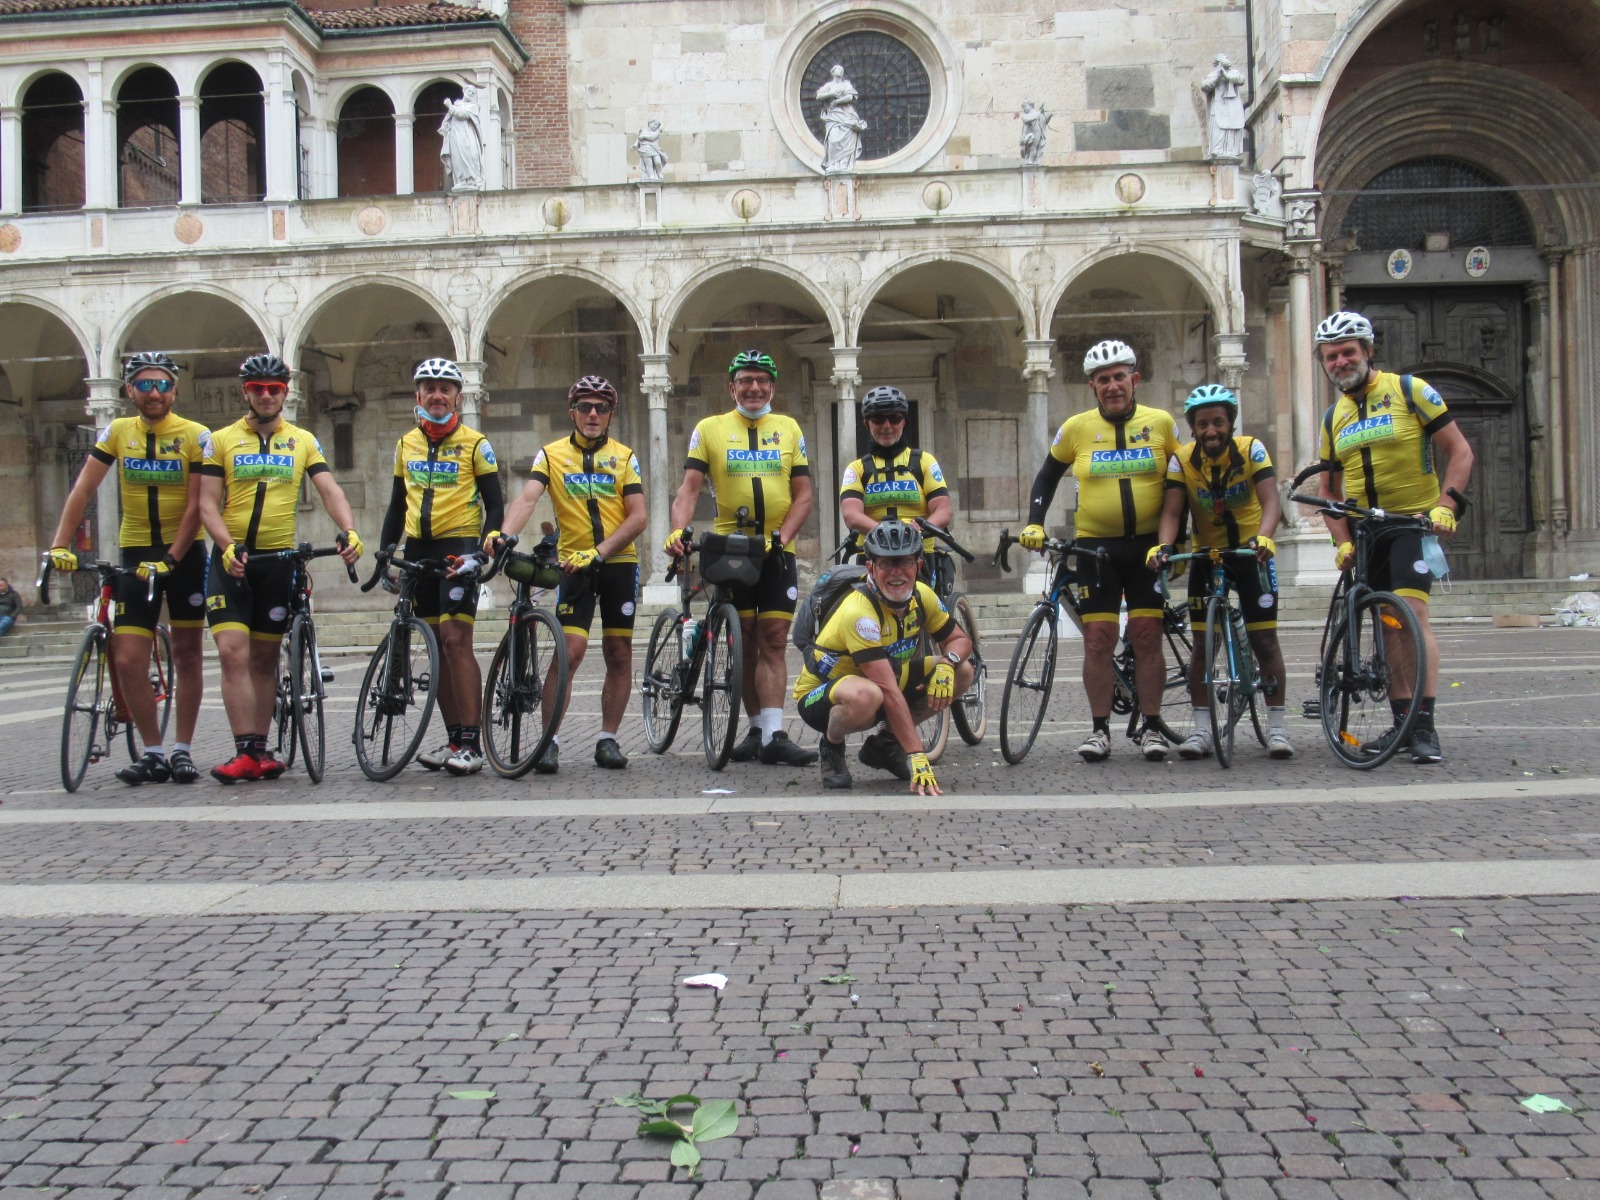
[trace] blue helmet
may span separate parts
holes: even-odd
[[[1237,417],[1238,401],[1234,393],[1224,386],[1215,384],[1202,384],[1194,389],[1185,400],[1184,410],[1185,416],[1191,418],[1194,411],[1200,408],[1215,405],[1222,405],[1227,407],[1233,415]]]

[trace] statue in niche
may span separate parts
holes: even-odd
[[[1022,127],[1020,141],[1022,162],[1030,166],[1042,163],[1046,142],[1048,125],[1052,115],[1043,109],[1042,105],[1030,100],[1024,100],[1021,109]]]
[[[1436,19],[1425,19],[1422,25],[1422,32],[1423,50],[1425,54],[1432,55],[1437,54],[1439,49],[1439,27]]]
[[[1452,27],[1454,56],[1458,59],[1465,59],[1471,51],[1471,35],[1469,22],[1463,14],[1458,12],[1455,16]]]
[[[1252,207],[1256,214],[1267,219],[1282,220],[1284,216],[1281,181],[1272,172],[1262,171],[1252,176]]]
[[[853,173],[862,147],[861,134],[868,126],[853,107],[860,96],[852,83],[845,77],[843,65],[835,65],[830,72],[830,79],[817,90],[816,99],[823,104],[821,119],[825,127],[824,152],[821,170],[828,175]]]
[[[641,182],[660,182],[663,177],[663,169],[668,160],[659,144],[662,128],[660,119],[651,118],[640,132],[632,145],[639,157],[640,176]]]
[[[475,87],[464,84],[461,98],[457,100],[445,99],[446,112],[438,132],[442,136],[441,157],[450,191],[477,191],[483,188],[483,145]]]
[[[1297,198],[1290,203],[1287,215],[1287,234],[1288,238],[1313,240],[1317,237],[1316,224],[1316,200],[1309,198]]]
[[[1245,83],[1245,75],[1235,67],[1227,54],[1215,55],[1213,67],[1199,85],[1207,98],[1208,157],[1215,160],[1240,160],[1243,156],[1243,139],[1245,123],[1245,109],[1241,88]]]

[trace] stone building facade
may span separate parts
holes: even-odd
[[[860,437],[854,398],[887,382],[912,396],[917,440],[940,458],[957,500],[958,533],[976,549],[1019,518],[1054,424],[1089,403],[1079,364],[1087,344],[1117,335],[1141,353],[1140,399],[1176,410],[1194,384],[1220,380],[1240,390],[1243,422],[1285,467],[1310,461],[1328,390],[1310,355],[1310,329],[1331,305],[1361,306],[1376,319],[1384,366],[1428,376],[1458,411],[1481,465],[1454,564],[1467,577],[1566,575],[1600,565],[1597,399],[1600,316],[1600,6],[1593,0],[1154,0],[1135,9],[1089,0],[1061,6],[997,0],[491,0],[485,8],[153,0],[0,0],[0,424],[0,470],[16,490],[0,516],[0,573],[29,572],[95,427],[119,411],[116,364],[128,351],[165,348],[185,365],[180,410],[219,426],[239,411],[235,364],[268,348],[295,366],[294,413],[319,436],[367,531],[380,521],[394,439],[411,423],[410,366],[435,353],[463,362],[469,411],[513,474],[566,425],[564,390],[579,373],[608,374],[627,397],[615,432],[642,451],[656,545],[694,421],[726,406],[724,367],[737,349],[764,347],[780,364],[780,404],[802,421],[822,487],[801,551],[814,562],[836,545],[834,484]],[[869,128],[854,175],[824,178],[813,90],[835,60],[847,67]],[[437,160],[439,114],[465,83],[477,88],[486,147],[483,191],[447,194]],[[1210,157],[1202,80],[1220,51],[1245,74],[1246,136],[1240,161]],[[650,118],[663,122],[664,179],[642,183],[630,143]],[[1017,145],[1024,99],[1052,114],[1043,162],[1024,166]],[[1325,539],[1308,529],[1285,536],[1287,566],[1308,577],[1327,568]],[[114,520],[84,529],[84,546],[114,544]]]

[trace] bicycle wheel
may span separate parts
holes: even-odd
[[[948,745],[951,722],[950,718],[952,710],[948,708],[928,717],[918,724],[918,731],[930,764],[938,763]]]
[[[544,608],[535,608],[521,614],[518,626],[507,630],[495,652],[486,679],[483,699],[485,752],[492,768],[500,775],[511,780],[526,775],[557,733],[564,711],[569,670],[565,635],[554,615]],[[545,679],[555,665],[555,695],[548,708],[544,702]]]
[[[987,725],[986,690],[986,665],[983,659],[977,624],[969,601],[965,594],[958,593],[951,600],[949,607],[952,614],[970,639],[973,647],[970,661],[975,669],[974,683],[949,709],[956,731],[968,745],[977,745],[985,737]]]
[[[148,668],[149,685],[153,693],[161,739],[164,743],[172,709],[174,681],[170,635],[166,626],[158,624],[154,631]],[[125,726],[126,745],[131,761],[137,762],[143,755],[142,740],[130,719]]]
[[[368,778],[378,783],[394,777],[407,765],[425,737],[437,694],[438,648],[434,632],[418,617],[395,621],[388,635],[372,655],[358,694],[357,716],[353,736],[358,763]]]
[[[707,620],[704,686],[702,702],[703,745],[707,764],[713,770],[720,771],[726,764],[733,745],[741,708],[743,650],[741,629],[737,613],[731,604],[722,603],[713,606]]]
[[[1420,624],[1407,602],[1390,592],[1370,592],[1356,602],[1353,624],[1341,618],[1330,634],[1321,667],[1321,717],[1325,736],[1336,758],[1356,770],[1371,769],[1387,761],[1410,740],[1420,705],[1420,684],[1426,674],[1426,650],[1422,640]],[[1397,687],[1412,694],[1404,714],[1397,720],[1390,707],[1390,693]],[[1394,728],[1397,734],[1375,749],[1388,729]],[[1400,640],[1409,640],[1410,650],[1402,650]]]
[[[101,627],[95,626],[86,631],[70,675],[62,723],[60,762],[62,782],[67,793],[75,792],[84,779],[88,764],[99,757],[95,752],[95,740],[105,708],[105,697],[109,689],[109,666],[105,648],[106,636]]]
[[[1222,595],[1212,595],[1208,603],[1204,630],[1206,662],[1205,679],[1215,752],[1219,765],[1224,768],[1231,767],[1235,748],[1235,727],[1242,712],[1239,681],[1233,668],[1238,654],[1249,649],[1234,647],[1228,607]]]
[[[642,715],[649,748],[655,754],[664,753],[673,743],[680,721],[684,702],[683,687],[685,675],[681,667],[688,665],[681,653],[681,630],[688,617],[679,610],[666,610],[659,614],[652,629],[640,687]]]
[[[1034,609],[1017,640],[1009,666],[1003,690],[999,722],[1001,752],[1007,763],[1020,764],[1033,745],[1045,715],[1052,690],[1057,654],[1057,643],[1054,608],[1042,603]]]
[[[272,721],[276,756],[284,765],[286,771],[292,768],[298,757],[298,743],[294,716],[295,710],[291,689],[293,666],[288,639],[280,641],[275,681],[275,694]]]
[[[289,659],[290,707],[294,717],[293,723],[308,775],[313,783],[321,783],[325,764],[324,693],[314,625],[310,618],[302,615],[295,620],[289,635]]]

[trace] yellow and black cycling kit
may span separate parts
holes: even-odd
[[[874,520],[927,518],[929,501],[949,494],[940,465],[932,455],[917,449],[907,447],[887,457],[872,451],[849,465],[843,473],[839,495],[840,500],[853,497],[862,501],[864,513]],[[924,550],[932,550],[934,539],[924,539]]]
[[[1430,450],[1430,437],[1455,420],[1438,393],[1421,378],[1376,372],[1360,396],[1342,395],[1324,414],[1320,442],[1321,460],[1337,462],[1342,466],[1345,494],[1359,505],[1405,514],[1427,513],[1439,502],[1440,486]]]
[[[1273,480],[1274,470],[1265,446],[1253,437],[1241,435],[1232,438],[1219,458],[1206,457],[1196,441],[1183,444],[1168,463],[1166,487],[1186,490],[1198,547],[1239,548],[1260,532],[1262,513],[1257,489],[1260,482]]]
[[[940,643],[956,630],[952,618],[931,588],[918,581],[912,599],[902,614],[897,614],[862,586],[851,588],[817,634],[816,641],[805,656],[803,668],[792,693],[795,700],[802,701],[813,691],[846,677],[861,674],[860,663],[887,658],[894,667],[900,688],[905,689],[913,662],[920,659],[923,630]]]
[[[710,479],[716,500],[716,533],[752,532],[736,528],[736,510],[746,507],[764,539],[779,529],[792,503],[791,478],[810,474],[804,436],[793,418],[773,413],[752,420],[735,410],[703,419],[696,426],[689,441],[686,468],[702,472]]]
[[[1137,404],[1126,420],[1109,421],[1095,408],[1069,418],[1059,429],[1050,448],[1050,456],[1072,469],[1079,489],[1075,528],[1077,537],[1125,538],[1157,532],[1169,460],[1178,448],[1173,417],[1164,411]]]
[[[117,467],[121,508],[119,543],[125,546],[166,546],[171,543],[187,506],[190,473],[197,471],[211,450],[212,435],[208,427],[169,412],[153,426],[137,416],[116,418],[102,433],[89,455],[104,465]]]
[[[593,550],[623,522],[625,510],[624,497],[644,493],[637,457],[629,447],[605,437],[592,447],[585,447],[575,435],[542,446],[532,465],[530,476],[544,486],[553,506],[559,531],[558,553],[564,558],[574,551]],[[636,545],[631,543],[607,555],[607,562],[637,563]]]
[[[435,442],[418,427],[407,432],[397,443],[393,476],[404,484],[406,496],[404,530],[407,538],[433,539],[462,536],[479,537],[482,533],[483,507],[479,480],[485,476],[498,477],[498,464],[488,439],[483,434],[459,424],[449,435]]]
[[[225,494],[222,516],[232,539],[246,550],[273,550],[290,547],[295,541],[297,509],[302,479],[330,471],[317,440],[309,431],[282,420],[271,434],[261,435],[246,416],[212,435],[213,449],[199,469],[203,474],[223,479]]]

